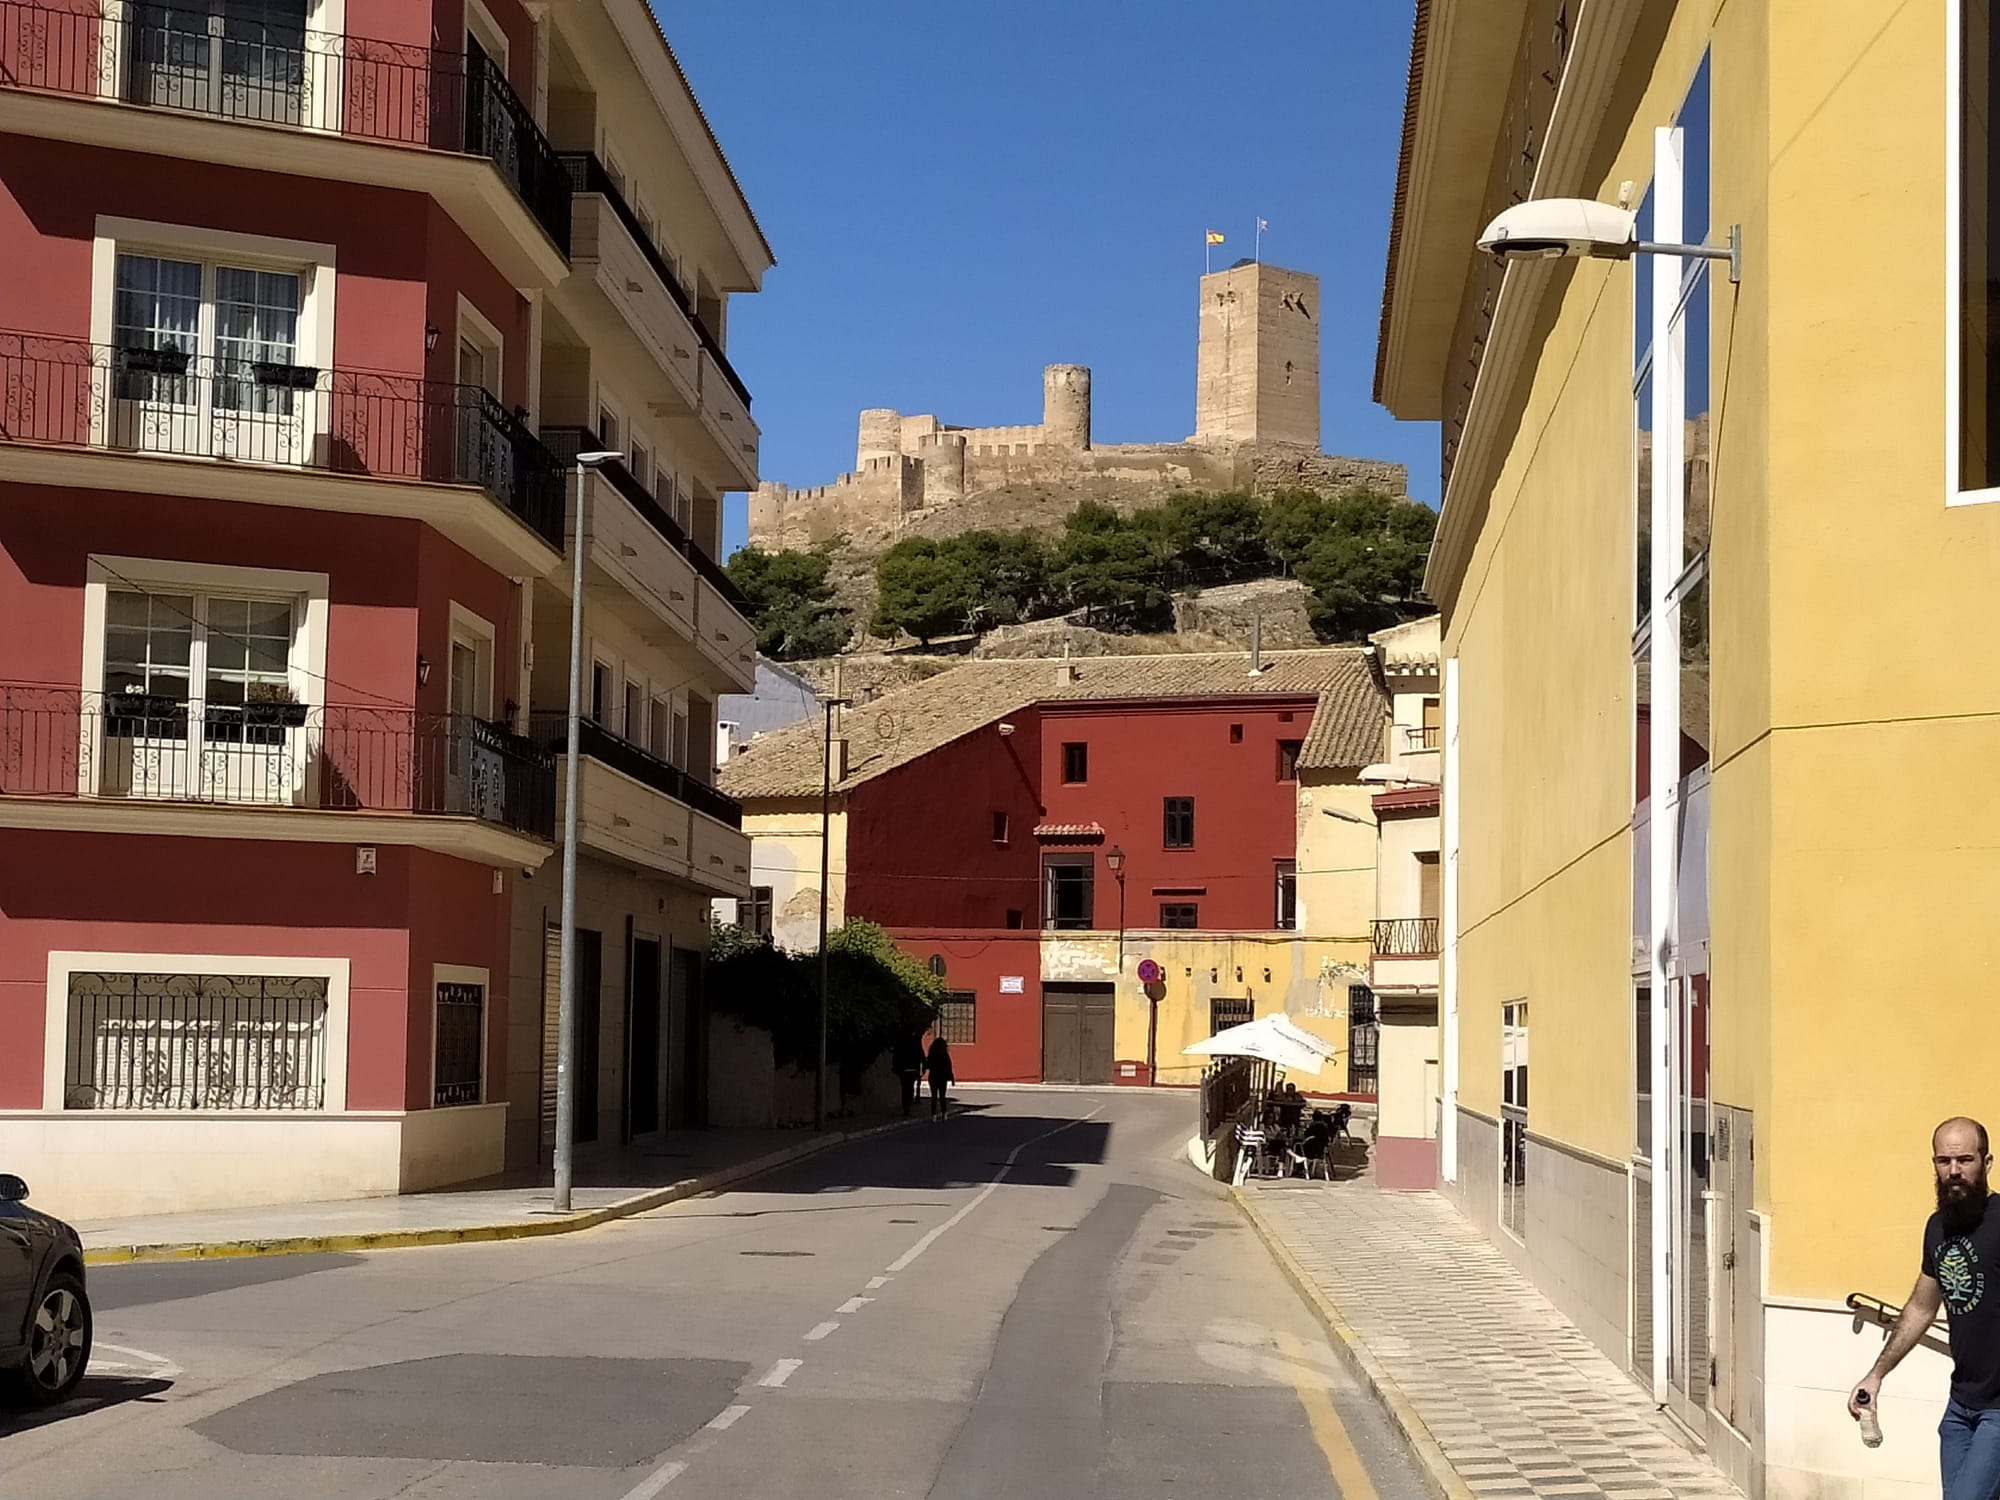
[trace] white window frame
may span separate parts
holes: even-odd
[[[600,382],[596,385],[593,415],[597,438],[609,449],[618,451],[622,463],[630,433],[630,425],[625,415],[625,408],[604,383]],[[617,424],[617,432],[607,438],[603,419],[606,414]]]
[[[648,723],[650,719],[649,705],[652,700],[648,684],[642,676],[631,671],[628,666],[621,684],[620,703],[621,736],[629,743],[642,749],[649,749]],[[636,692],[640,711],[640,724],[635,727],[630,713]]]
[[[465,645],[472,648],[475,659],[473,715],[491,724],[496,718],[494,709],[497,650],[497,634],[495,625],[454,599],[449,602],[448,652],[450,645]],[[448,712],[451,663],[448,655],[445,663]]]
[[[429,1081],[424,1106],[426,1110],[476,1108],[490,1103],[492,1009],[494,996],[488,967],[436,963],[432,966],[427,1008],[429,1017],[427,1039],[429,1051]],[[482,988],[479,1098],[469,1103],[441,1106],[435,1103],[438,1057],[436,1030],[438,986],[443,983],[477,984]]]
[[[304,86],[308,112],[298,128],[320,132],[341,133],[340,103],[344,99],[343,48],[346,0],[308,0],[304,50],[314,69]],[[99,0],[99,16],[107,23],[100,31],[97,98],[126,102],[130,77],[130,50],[123,43],[131,13],[131,0]]]
[[[592,672],[584,681],[583,701],[580,711],[581,717],[590,719],[609,730],[609,724],[595,716],[594,673],[597,668],[602,667],[607,675],[606,710],[622,714],[623,698],[621,664],[619,658],[607,648],[593,641],[588,648],[587,660]]]
[[[326,573],[184,562],[90,554],[86,558],[82,655],[79,688],[84,695],[102,694],[108,593],[132,588],[177,593],[220,593],[298,600],[302,615],[289,667],[293,689],[311,721],[324,706],[325,662],[329,606],[329,577]],[[102,716],[83,714],[79,727],[78,793],[83,796],[97,795],[92,779],[102,762]],[[304,769],[308,779],[314,770],[309,762]]]
[[[69,986],[72,973],[95,971],[162,974],[204,973],[325,979],[327,986],[325,1106],[318,1111],[166,1111],[90,1110],[87,1116],[102,1119],[128,1118],[319,1119],[347,1112],[351,961],[344,957],[314,957],[195,953],[148,953],[52,949],[47,960],[42,1112],[80,1118],[85,1112],[63,1110],[69,1006]]]
[[[458,341],[453,347],[453,381],[458,381],[457,357],[460,344],[469,342],[479,347],[491,363],[491,385],[487,392],[498,402],[504,402],[506,342],[503,332],[460,292],[456,300],[456,333]]]
[[[507,34],[482,0],[466,0],[464,25],[467,35],[476,40],[491,60],[497,64],[503,76],[511,80],[511,44]]]

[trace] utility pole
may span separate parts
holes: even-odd
[[[584,552],[586,545],[585,509],[588,471],[623,456],[607,449],[580,452],[574,460],[576,479],[574,524],[570,541],[573,557],[569,676],[567,707],[561,917],[559,946],[558,1044],[556,1131],[554,1145],[554,1208],[559,1212],[569,1212],[572,1203],[575,1088],[576,1020],[575,985],[575,898],[576,894],[579,756],[583,625]]]
[[[836,711],[849,705],[847,699],[835,695],[824,702],[825,728],[823,738],[823,779],[821,803],[821,847],[818,966],[818,1042],[814,1094],[814,1129],[823,1131],[825,1116],[825,1082],[827,1063],[830,968],[828,946],[830,859],[830,811],[835,752],[834,723]],[[836,662],[836,693],[840,674]]]

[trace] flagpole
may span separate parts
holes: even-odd
[[[1204,234],[1204,275],[1212,273],[1212,243],[1205,229]]]
[[[1261,264],[1261,234],[1263,230],[1263,220],[1259,217],[1255,223],[1253,246],[1253,259],[1256,263]]]

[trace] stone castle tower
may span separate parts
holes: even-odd
[[[1319,351],[1319,284],[1316,275],[1245,261],[1201,278],[1197,370],[1196,442],[1210,445],[1277,444],[1318,450],[1320,438]]]
[[[866,550],[885,545],[914,524],[933,524],[936,513],[993,492],[1092,495],[1134,504],[1152,503],[1178,490],[1268,489],[1292,485],[1337,489],[1360,483],[1402,494],[1406,478],[1402,465],[1322,454],[1319,450],[1319,282],[1315,276],[1266,264],[1245,263],[1201,277],[1198,331],[1196,433],[1183,443],[1102,445],[1092,434],[1091,370],[1078,364],[1054,364],[1044,369],[1042,422],[991,427],[961,426],[885,408],[864,410],[859,416],[855,469],[829,484],[795,490],[779,482],[760,483],[750,500],[750,541],[761,547],[803,547],[844,536]]]

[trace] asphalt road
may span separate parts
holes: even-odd
[[[572,1236],[500,1244],[93,1270],[99,1353],[80,1398],[45,1418],[0,1410],[0,1495],[9,1500],[446,1497],[625,1500],[1055,1497],[1420,1500],[1428,1493],[1402,1447],[1228,1200],[1179,1159],[1193,1100],[1112,1092],[970,1092],[962,1116],[823,1153],[736,1190]]]

